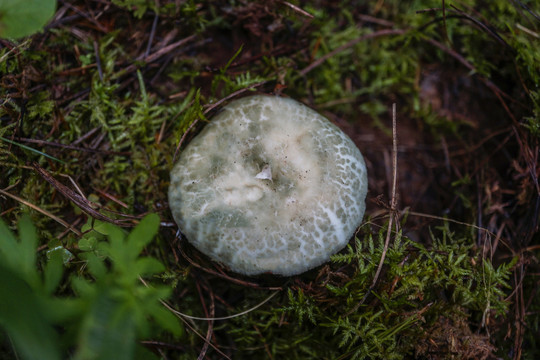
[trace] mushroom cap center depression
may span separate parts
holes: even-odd
[[[326,262],[330,256],[344,247],[360,223],[364,214],[367,189],[367,173],[363,157],[355,145],[341,130],[315,111],[293,100],[273,96],[255,95],[231,102],[191,141],[172,170],[169,192],[169,202],[173,217],[189,241],[201,251],[213,259],[226,265],[236,272],[251,275],[268,272],[283,275],[295,275]]]

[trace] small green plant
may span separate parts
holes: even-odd
[[[237,57],[239,57],[243,49],[242,45],[228,61],[225,66],[220,69],[218,73],[214,77],[211,86],[213,96],[222,97],[241,89],[247,88],[257,83],[269,80],[266,78],[258,75],[252,76],[249,71],[240,74],[235,77],[233,76],[229,76],[227,72]]]
[[[7,38],[21,38],[32,34],[42,29],[54,14],[56,7],[56,0],[4,0],[0,2],[0,37]]]
[[[127,8],[133,10],[134,15],[139,19],[149,10],[158,11],[155,1],[145,0],[112,0],[112,3],[118,6]]]
[[[355,240],[354,246],[349,246],[348,251],[333,256],[332,262],[347,266],[346,272],[333,275],[334,280],[327,280],[318,286],[313,284],[306,288],[299,287],[288,292],[289,305],[281,309],[297,321],[300,327],[307,329],[309,325],[315,324],[324,337],[332,340],[335,347],[331,358],[374,359],[400,359],[415,352],[421,352],[422,346],[401,340],[417,337],[420,345],[429,338],[429,328],[438,329],[441,313],[458,323],[466,320],[483,323],[487,316],[495,317],[506,313],[509,303],[505,300],[509,277],[516,260],[495,267],[488,259],[478,259],[467,235],[457,236],[446,224],[432,233],[433,242],[430,247],[412,241],[400,233],[396,233],[393,245],[389,247],[385,259],[385,269],[374,290],[371,286],[383,250],[386,229],[382,228],[377,234],[368,234]],[[309,340],[302,340],[305,344],[316,348]],[[479,343],[487,340],[479,335],[477,339]],[[451,327],[446,327],[442,331],[456,331]],[[470,329],[462,329],[463,333],[469,335]],[[468,347],[465,351],[481,351]]]
[[[283,308],[283,311],[287,312],[294,313],[298,320],[300,326],[306,318],[316,326],[316,320],[315,313],[319,311],[310,297],[305,296],[304,292],[300,288],[297,292],[296,296],[292,289],[288,289],[288,299],[289,305]]]
[[[4,223],[0,220],[0,293],[0,325],[11,338],[17,351],[26,359],[40,359],[51,360],[63,358],[62,353],[70,353],[73,359],[132,359],[135,355],[148,352],[136,345],[136,339],[147,336],[154,326],[178,336],[184,331],[177,319],[161,305],[160,300],[169,297],[170,288],[162,286],[144,286],[139,279],[160,273],[165,269],[157,259],[139,255],[156,234],[159,226],[159,217],[153,213],[142,219],[136,228],[127,236],[121,229],[107,223],[96,223],[92,229],[90,224],[86,225],[86,233],[79,243],[80,253],[78,257],[87,270],[86,275],[73,276],[68,283],[72,287],[60,291],[58,287],[62,280],[63,266],[72,266],[67,263],[63,265],[65,249],[60,246],[48,252],[48,260],[43,259],[43,271],[39,271],[36,265],[37,234],[28,216],[23,216],[18,223],[20,241],[15,237]]]
[[[0,327],[6,330],[22,356],[27,359],[37,358],[38,353],[43,360],[60,359],[60,351],[58,347],[58,335],[53,328],[54,321],[50,318],[53,314],[49,311],[54,299],[52,293],[60,281],[62,273],[62,265],[61,258],[55,253],[46,265],[42,274],[36,270],[36,257],[37,237],[33,226],[28,217],[24,216],[18,223],[20,241],[17,240],[4,223],[0,220],[0,290],[2,294],[0,298]]]

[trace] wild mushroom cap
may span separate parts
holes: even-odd
[[[188,240],[202,252],[236,272],[248,275],[267,273],[283,275],[295,275],[320,265],[345,246],[360,224],[364,214],[367,189],[367,170],[361,153],[349,137],[317,112],[294,100],[274,96],[256,95],[236,100],[227,105],[186,147],[172,171],[169,192],[169,202],[173,217]]]

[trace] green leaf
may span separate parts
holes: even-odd
[[[38,277],[35,267],[37,239],[35,229],[28,216],[24,214],[19,221],[18,225],[20,241],[17,240],[6,225],[0,219],[0,259],[5,266],[20,274],[33,286],[37,285],[38,281]]]
[[[96,222],[95,227],[94,225],[94,230],[104,235],[108,236],[110,241],[113,242],[120,242],[124,240],[125,234],[122,230],[122,229],[110,223],[104,222]]]
[[[43,156],[50,159],[58,162],[65,165],[66,163],[63,161],[53,156],[38,150],[31,147],[11,140],[0,136],[0,140],[17,146],[21,148],[32,152]],[[0,20],[0,26],[2,25]]]
[[[243,45],[241,45],[237,51],[235,53],[229,60],[223,69],[221,69],[221,73],[224,74],[225,74],[228,69],[234,60],[239,56],[243,49]]]
[[[53,253],[58,252],[61,254],[61,257],[64,264],[66,264],[70,262],[74,257],[74,256],[70,251],[63,247],[64,246],[59,245],[49,250],[47,250],[47,258],[50,258]],[[53,245],[54,243],[52,242],[48,245]]]
[[[107,359],[128,360],[133,359],[135,343],[135,330],[132,318],[129,313],[121,310],[121,304],[111,296],[107,289],[102,289],[97,291],[97,296],[90,309],[83,320],[79,340],[79,346],[74,357],[75,360]]]
[[[158,273],[163,272],[165,269],[164,265],[156,259],[147,257],[143,258],[137,260],[135,264],[135,269],[138,274],[142,276],[152,275]]]
[[[157,303],[152,307],[148,310],[151,314],[151,315],[161,327],[169,331],[177,336],[181,336],[184,330],[183,327],[176,317],[173,314],[158,303]]]
[[[0,0],[0,37],[7,38],[19,38],[30,35],[42,29],[54,14],[56,6],[56,0]]]
[[[63,269],[63,255],[62,251],[57,251],[50,252],[50,258],[44,269],[44,291],[46,295],[51,295],[57,287],[62,277]]]
[[[80,298],[84,298],[89,299],[93,297],[96,291],[94,284],[91,283],[87,280],[81,277],[72,277],[71,282],[73,289],[80,297]]]
[[[92,236],[86,236],[88,237],[81,238],[78,243],[79,249],[82,251],[92,251],[96,248],[97,242],[97,241],[96,237]]]
[[[103,228],[104,234],[108,235],[109,243],[103,242],[99,243],[98,249],[111,258],[115,264],[116,267],[123,269],[127,264],[127,260],[130,255],[126,248],[124,241],[125,235],[123,231],[119,228],[111,224],[105,224]]]
[[[18,253],[17,248],[17,241],[15,237],[6,224],[0,219],[0,257],[1,263],[5,264],[12,267],[16,266],[18,259],[15,258]]]
[[[66,326],[75,324],[79,326],[81,317],[84,315],[87,310],[87,306],[80,298],[70,297],[56,297],[50,296],[43,299],[43,312],[48,320],[56,326],[61,326],[63,330],[62,332],[63,336],[72,337],[77,335],[73,330],[73,328],[65,332]],[[74,339],[72,343],[75,343]]]
[[[139,223],[128,236],[128,244],[129,256],[132,258],[136,258],[142,251],[145,246],[150,243],[158,231],[160,223],[160,217],[156,214],[148,214]]]
[[[58,343],[57,334],[52,326],[46,319],[43,309],[42,303],[39,296],[21,276],[11,269],[9,269],[0,264],[0,308],[0,327],[4,328],[13,340],[17,348],[17,351],[21,353],[25,359],[34,359],[53,360],[60,359],[60,352],[58,348]]]
[[[107,270],[105,265],[103,262],[96,254],[92,253],[87,253],[85,256],[90,274],[95,278],[98,279],[104,278],[106,276]]]

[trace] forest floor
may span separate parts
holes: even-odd
[[[0,215],[4,225],[0,230],[0,285],[0,359],[116,358],[209,359],[405,359],[536,359],[540,357],[540,232],[539,140],[540,136],[540,4],[535,0],[377,1],[269,1],[59,0],[55,15],[42,32],[17,40],[0,39]],[[366,217],[354,240],[327,264],[300,275],[286,278],[270,276],[244,277],[212,262],[182,238],[168,208],[167,191],[174,158],[223,104],[251,93],[277,94],[299,100],[322,114],[348,134],[365,156],[369,180]],[[392,105],[396,106],[394,127]]]

